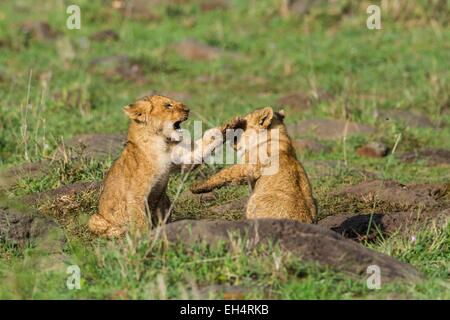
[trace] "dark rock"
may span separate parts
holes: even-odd
[[[365,279],[367,278],[367,266],[376,265],[380,267],[383,282],[398,280],[416,281],[422,278],[419,272],[412,266],[380,253],[371,250],[353,241],[344,238],[337,233],[316,225],[304,224],[296,221],[288,220],[256,219],[258,220],[230,221],[194,221],[184,220],[165,225],[163,231],[168,242],[180,242],[188,245],[198,242],[205,242],[212,246],[220,242],[231,243],[232,236],[239,236],[246,239],[246,243],[249,249],[261,244],[274,243],[279,245],[282,249],[300,257],[307,262],[315,263]]]
[[[385,145],[381,143],[377,142],[372,142],[358,148],[356,151],[357,154],[361,156],[377,158],[385,157],[388,153],[389,152],[389,148]]]
[[[350,136],[356,134],[370,134],[374,132],[374,128],[368,125],[359,124],[352,122],[343,120],[327,119],[314,119],[310,120],[305,120],[295,123],[287,125],[288,132],[292,137],[312,135],[320,139],[342,139],[345,135]]]
[[[372,215],[368,214],[342,214],[329,216],[319,221],[319,225],[323,226],[337,232],[343,236],[348,238],[362,240],[373,240],[381,236],[387,236],[398,233],[406,235],[410,235],[418,230],[418,228],[423,228],[432,224],[444,225],[448,222],[450,215],[450,209],[445,210],[427,211],[394,212],[385,214],[380,213],[376,213]]]
[[[28,243],[36,245],[40,242],[50,240],[46,238],[52,238],[59,242],[63,242],[65,238],[63,232],[53,220],[47,217],[39,215],[36,213],[28,211],[23,212],[16,209],[2,206],[0,208],[0,241],[5,241],[14,245],[23,246]],[[57,243],[59,247],[62,243]]]

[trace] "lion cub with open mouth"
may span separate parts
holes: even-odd
[[[246,212],[246,218],[281,218],[294,219],[302,222],[311,223],[316,222],[317,208],[312,193],[310,182],[303,167],[296,157],[295,150],[289,137],[283,121],[284,117],[284,111],[274,112],[269,106],[255,111],[240,119],[240,123],[237,127],[242,129],[240,134],[235,136],[234,147],[240,156],[241,162],[224,169],[204,182],[194,184],[191,188],[192,193],[204,193],[228,184],[239,184],[250,183],[252,193],[248,202]]]
[[[170,201],[166,193],[170,172],[175,166],[173,152],[175,148],[183,138],[183,133],[180,126],[182,122],[188,119],[189,110],[184,104],[162,96],[153,95],[144,98],[124,108],[125,112],[131,120],[129,125],[127,141],[123,152],[111,167],[104,180],[100,197],[98,213],[91,217],[88,224],[90,230],[95,234],[110,237],[120,236],[128,231],[144,231],[163,222],[168,220],[170,211]],[[223,141],[212,138],[211,130],[215,129],[221,135],[228,126],[213,128],[206,132],[203,138],[196,141],[197,145],[205,144],[204,150],[196,151],[178,152],[184,160],[200,159]]]

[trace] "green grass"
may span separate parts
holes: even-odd
[[[0,5],[0,168],[47,159],[61,142],[82,133],[124,133],[128,124],[121,108],[149,91],[189,94],[188,104],[193,112],[185,127],[190,128],[194,120],[207,119],[210,127],[264,105],[280,106],[277,99],[291,92],[314,94],[325,91],[330,98],[315,102],[311,108],[301,111],[286,107],[288,124],[305,119],[329,118],[348,119],[376,127],[374,134],[349,137],[344,145],[342,140],[324,142],[331,151],[317,154],[306,152],[299,155],[311,178],[315,193],[324,213],[373,212],[377,207],[337,202],[327,194],[339,186],[364,181],[363,170],[404,183],[449,183],[450,177],[449,166],[430,166],[425,162],[405,163],[393,156],[377,159],[356,156],[355,149],[366,142],[380,141],[392,148],[401,134],[396,154],[425,147],[450,149],[450,54],[449,6],[443,1],[416,1],[401,9],[389,8],[382,11],[382,30],[367,30],[366,25],[366,3],[345,0],[313,8],[306,16],[280,16],[280,1],[232,1],[229,10],[202,12],[199,1],[189,1],[185,4],[162,4],[150,7],[157,20],[141,20],[125,17],[107,2],[80,0],[72,2],[81,6],[82,30],[67,30],[66,25],[65,3],[49,0],[38,6],[14,1],[2,1]],[[449,267],[449,228],[431,228],[417,233],[415,242],[398,235],[365,245],[414,265],[428,277],[423,284],[384,285],[380,291],[368,290],[364,283],[316,266],[306,264],[293,257],[284,257],[281,269],[275,270],[273,256],[265,251],[246,252],[244,247],[233,253],[219,249],[156,246],[150,250],[146,241],[112,243],[94,240],[85,228],[86,219],[96,210],[97,194],[87,193],[69,201],[78,205],[68,208],[60,215],[62,204],[46,203],[38,208],[40,213],[50,215],[63,225],[69,237],[67,256],[82,269],[82,290],[69,291],[65,286],[66,272],[42,272],[28,263],[26,257],[34,249],[21,250],[4,243],[0,247],[0,297],[5,298],[161,298],[198,297],[197,289],[214,284],[240,285],[249,289],[244,298],[325,299],[406,298],[449,299],[448,273]],[[75,182],[100,181],[113,160],[97,161],[80,158],[55,162],[44,177],[26,178],[4,193],[9,198],[47,191]],[[247,194],[245,186],[218,190],[217,199],[207,205],[191,201],[176,203],[176,218],[239,218],[239,213],[214,214],[208,209]],[[184,39],[195,39],[222,51],[220,58],[212,61],[185,61],[173,47]],[[375,112],[392,109],[413,110],[428,116],[436,125],[430,128],[409,127],[399,121],[385,121],[374,116]],[[142,74],[136,79],[129,79],[104,64],[94,67],[90,62],[98,57],[125,56],[140,67]],[[20,26],[31,21],[45,21],[61,35],[55,39],[27,39]],[[119,41],[97,42],[88,39],[93,33],[110,28],[119,34]],[[337,166],[330,175],[324,175],[314,164],[321,161],[334,161]],[[174,175],[169,184],[169,195],[173,200],[182,177]],[[204,166],[201,170],[208,174],[220,168]],[[186,190],[195,178],[193,174],[182,188]]]

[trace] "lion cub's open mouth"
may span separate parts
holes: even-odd
[[[178,132],[181,132],[182,131],[181,127],[181,123],[185,120],[181,121],[182,120],[174,122],[173,127],[174,130]]]

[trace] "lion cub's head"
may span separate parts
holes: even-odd
[[[176,141],[180,141],[182,138],[182,134],[181,123],[188,119],[189,109],[182,103],[163,96],[154,95],[150,96],[147,96],[125,107],[124,110],[135,126],[140,130],[148,133],[161,135],[169,140]]]
[[[284,117],[284,111],[282,110],[276,112],[270,107],[266,107],[255,110],[243,117],[238,117],[238,122],[235,126],[235,128],[240,129],[241,133],[235,137],[234,144],[234,148],[238,150],[254,146],[254,143],[261,143],[270,139],[270,130],[279,128],[284,125],[283,121]]]

